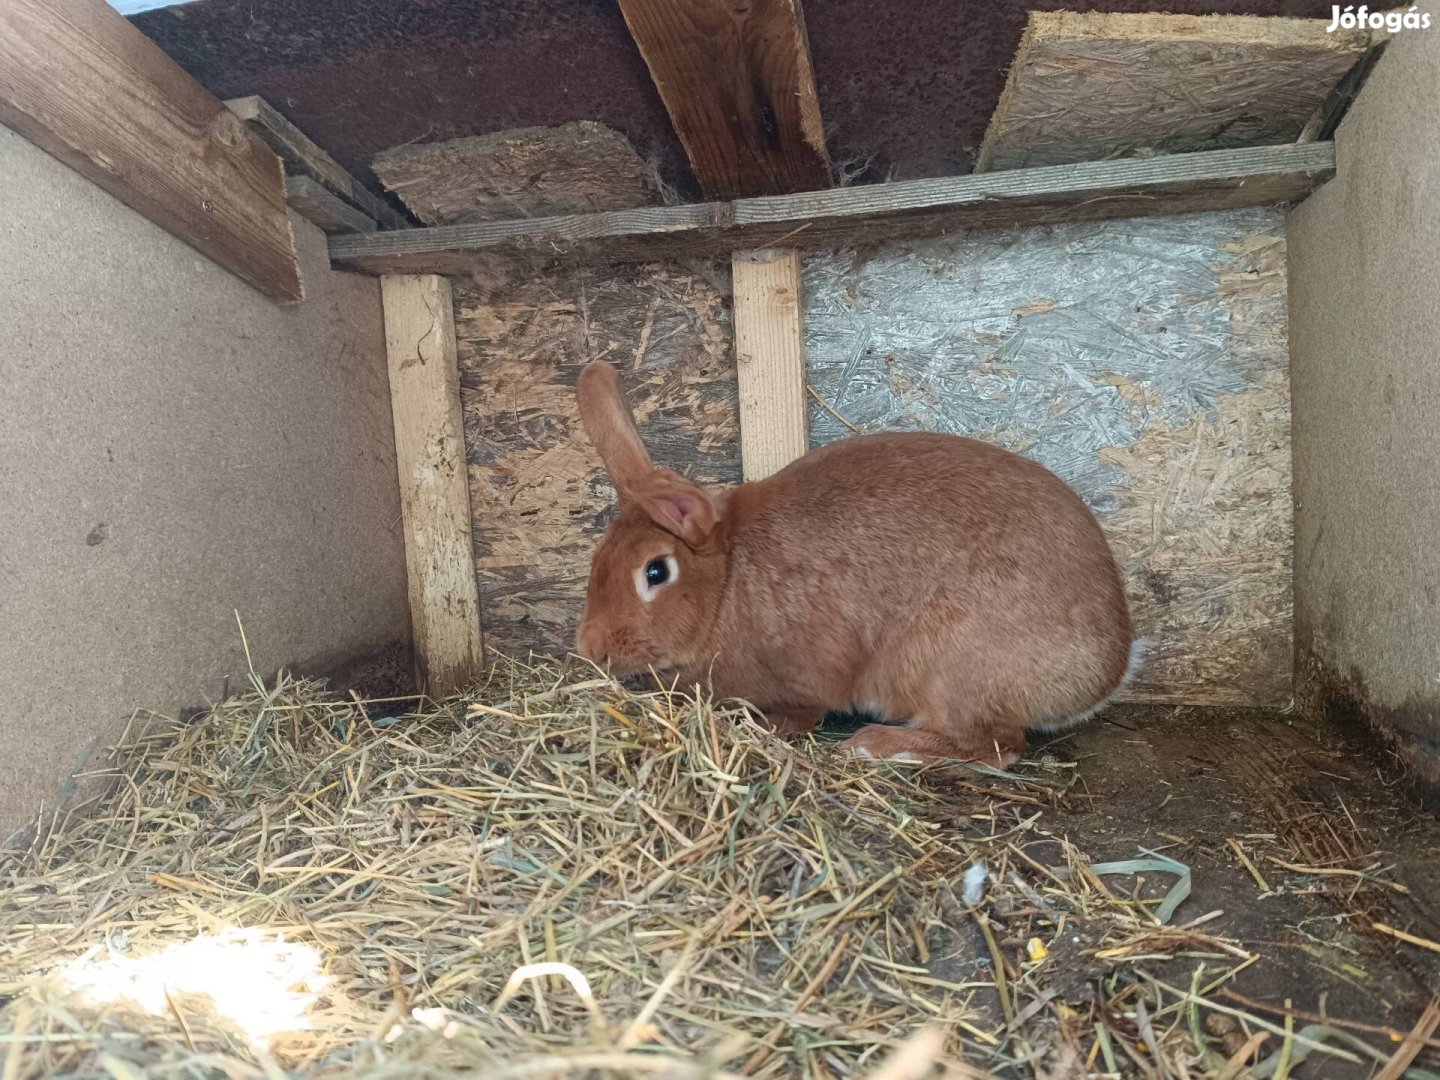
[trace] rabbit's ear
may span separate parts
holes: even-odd
[[[609,363],[594,360],[582,370],[578,383],[579,410],[582,422],[622,500],[629,500],[636,495],[642,483],[653,471],[652,462],[641,440],[630,408],[624,396],[618,371]]]
[[[677,536],[693,549],[707,548],[719,518],[718,508],[712,496],[690,480],[669,470],[655,470],[634,495],[635,502],[642,508],[656,525]]]

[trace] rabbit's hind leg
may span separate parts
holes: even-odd
[[[814,731],[822,716],[821,710],[799,706],[781,705],[764,708],[761,720],[764,725],[781,737],[805,734]]]
[[[958,738],[944,731],[930,729],[921,722],[921,726],[866,725],[841,745],[863,757],[893,760],[914,760],[945,759],[986,764],[1000,769],[1016,761],[1024,750],[1025,738],[1023,728],[1005,724],[997,731],[1005,731],[1004,735],[975,730],[972,737]]]

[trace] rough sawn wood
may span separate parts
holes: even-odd
[[[0,122],[35,143],[146,217],[273,299],[285,303],[303,296],[280,159],[231,112],[113,8],[100,0],[5,0],[0,5]]]
[[[621,8],[707,198],[725,199],[819,189],[830,185],[829,162],[799,0],[685,0],[620,0]]]
[[[249,125],[281,158],[292,175],[309,177],[361,211],[375,222],[386,228],[404,228],[410,223],[402,215],[358,182],[325,152],[264,99],[256,96],[227,100],[226,106]]]
[[[444,277],[400,275],[381,279],[389,373],[415,654],[421,682],[433,697],[442,697],[461,689],[482,670],[483,652],[473,552],[451,285]]]
[[[1032,12],[976,163],[976,173],[1129,156],[1140,152],[1179,153],[1292,142],[1369,45],[1368,31],[1326,31],[1326,20],[1243,16]]]
[[[744,480],[762,480],[802,456],[809,450],[808,409],[800,252],[793,249],[762,249],[736,253],[731,260],[736,361],[739,394],[741,453]]]

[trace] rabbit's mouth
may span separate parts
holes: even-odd
[[[658,669],[646,669],[615,674],[614,679],[625,689],[632,692],[643,692],[670,689],[670,672]]]

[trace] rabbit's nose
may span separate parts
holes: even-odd
[[[577,635],[577,652],[583,658],[603,666],[607,661],[601,637],[587,620],[582,620]]]

